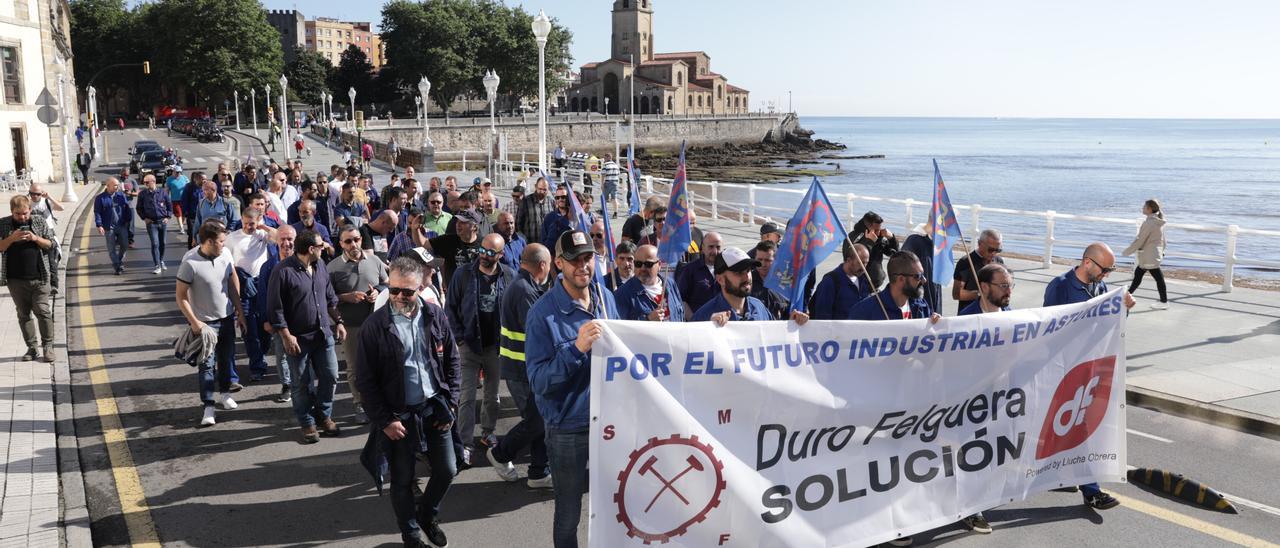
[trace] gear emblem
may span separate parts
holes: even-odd
[[[685,437],[674,434],[665,439],[650,438],[647,443],[630,454],[628,464],[618,475],[618,489],[613,498],[618,509],[617,520],[626,528],[628,537],[641,539],[645,544],[665,543],[686,533],[689,526],[704,521],[711,510],[719,506],[722,493],[726,486],[723,474],[723,464],[715,455],[711,446],[698,440],[697,436]]]

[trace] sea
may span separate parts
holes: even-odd
[[[1110,217],[1140,220],[1145,199],[1158,199],[1169,222],[1221,227],[1234,224],[1241,228],[1280,231],[1280,120],[1219,120],[801,117],[801,125],[817,137],[848,146],[827,156],[883,155],[883,159],[825,159],[810,168],[840,170],[820,179],[838,210],[845,211],[844,201],[836,196],[844,193],[924,201],[913,211],[915,224],[927,219],[936,159],[953,204]],[[1045,220],[986,212],[981,215],[981,228],[998,228],[1004,233],[1006,250],[1042,255]],[[1119,224],[1057,220],[1054,238],[1066,241],[1105,241],[1119,253],[1132,241],[1137,228]],[[1168,252],[1225,255],[1226,234],[1169,229]],[[1242,234],[1238,239],[1237,257],[1280,262],[1280,237]],[[875,210],[900,234],[906,222],[905,205],[854,201],[856,211]],[[1222,272],[1221,263],[1169,257],[1165,266]],[[1236,276],[1280,279],[1277,269],[1237,267]],[[760,202],[794,206],[798,197],[761,194]],[[1080,246],[1061,245],[1054,248],[1055,256],[1076,257]],[[808,179],[777,184],[790,188],[808,188]],[[963,230],[971,224],[968,211],[958,217]]]

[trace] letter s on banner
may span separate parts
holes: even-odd
[[[1116,360],[1115,355],[1078,364],[1065,375],[1056,390],[1047,412],[1037,446],[1036,459],[1043,459],[1081,445],[1094,433],[1102,422],[1108,410]]]

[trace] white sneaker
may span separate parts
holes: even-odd
[[[1170,307],[1167,303],[1159,302],[1155,302],[1150,305],[1150,309],[1159,310],[1166,310]]]
[[[486,457],[491,464],[494,470],[501,479],[507,482],[515,482],[519,480],[519,475],[513,464],[509,462],[501,462],[494,457],[492,446],[486,452]]]
[[[527,484],[530,489],[553,489],[552,475],[549,475],[542,478],[536,479],[528,479]]]
[[[215,408],[212,406],[205,406],[203,409],[203,417],[200,424],[202,426],[210,426],[216,424],[215,415]]]
[[[160,264],[160,267],[162,271],[167,271],[167,265],[166,263],[162,261]]]
[[[160,275],[162,271],[162,267],[160,266],[156,266],[153,270],[153,274],[156,275]]]
[[[237,408],[238,404],[234,400],[229,393],[223,393],[220,397],[217,402],[218,407],[227,410],[233,410]]]

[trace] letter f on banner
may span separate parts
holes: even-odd
[[[1116,360],[1115,355],[1078,364],[1066,374],[1057,388],[1047,410],[1037,447],[1036,458],[1043,459],[1076,447],[1086,442],[1102,423],[1108,410]]]

